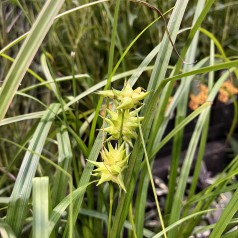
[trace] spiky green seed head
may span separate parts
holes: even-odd
[[[144,99],[149,93],[150,92],[143,92],[141,87],[139,87],[134,90],[132,88],[130,84],[126,81],[122,90],[121,91],[113,89],[113,90],[98,91],[97,94],[101,95],[105,97],[110,97],[108,98],[114,99],[118,101],[118,104],[117,109],[125,109],[123,110],[135,108],[136,106],[141,104],[140,101]]]
[[[101,155],[103,162],[98,162],[87,160],[91,163],[97,167],[97,168],[93,170],[93,174],[94,176],[98,176],[100,177],[99,181],[97,185],[99,185],[105,182],[109,182],[111,181],[118,184],[122,189],[126,192],[125,186],[122,177],[122,173],[123,171],[126,167],[129,156],[126,156],[125,146],[124,142],[118,149],[116,145],[115,150],[109,141],[108,146],[108,150],[104,147],[101,153]]]
[[[108,124],[108,127],[104,128],[103,130],[111,135],[112,136],[107,139],[110,140],[116,140],[120,139],[121,136],[124,141],[126,141],[132,148],[132,144],[131,140],[137,138],[137,133],[135,132],[138,127],[139,127],[139,123],[143,120],[143,117],[137,117],[137,113],[138,113],[140,109],[140,108],[133,111],[129,111],[129,109],[125,110],[117,110],[115,111],[107,110],[110,117],[111,118],[105,118],[105,120]]]
[[[140,105],[140,101],[144,99],[149,93],[150,92],[142,92],[142,88],[140,87],[139,87],[134,90],[132,89],[131,85],[127,82],[125,82],[124,86],[122,90],[123,91],[114,91],[115,98],[119,101],[119,106],[116,108],[119,109],[125,109],[123,110],[134,108],[138,105]]]

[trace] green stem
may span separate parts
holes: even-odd
[[[111,42],[109,53],[109,57],[108,72],[108,78],[111,73],[113,68],[113,63],[114,55],[115,45],[117,33],[117,27],[119,12],[120,4],[120,0],[117,0],[116,3],[114,16],[113,25],[112,33]]]
[[[69,217],[68,215],[69,223],[69,238],[72,238],[73,236],[73,227],[74,223],[73,222],[73,181],[71,176],[69,176],[69,187],[70,193],[69,200],[70,198],[69,210]]]
[[[234,114],[230,129],[227,136],[226,142],[227,144],[228,140],[229,142],[235,129],[238,121],[238,104],[236,99],[234,95],[231,94],[230,96],[232,100],[234,108]]]
[[[108,233],[107,238],[110,238],[110,233],[112,221],[112,214],[113,200],[114,192],[113,188],[113,184],[111,183],[109,183],[110,191],[110,205],[109,210],[108,225]]]
[[[152,188],[154,197],[155,199],[157,210],[159,217],[161,225],[163,232],[165,238],[167,238],[167,237],[164,224],[162,215],[160,207],[158,200],[154,183],[151,170],[148,156],[144,140],[140,122],[139,119],[138,119],[139,131],[143,147],[144,151],[146,164],[147,164],[148,172],[149,175]],[[138,117],[138,113],[137,116]]]
[[[132,226],[132,230],[133,236],[135,238],[137,238],[136,229],[135,231],[135,226],[133,218],[133,217],[132,202],[131,204],[130,202],[129,211],[129,220]]]
[[[77,80],[75,76],[75,52],[71,53],[71,63],[72,79],[73,95],[75,98],[77,95]],[[76,131],[78,134],[79,130],[79,115],[78,106],[78,102],[76,102],[74,106],[75,113],[75,117]]]
[[[31,19],[30,19],[28,10],[23,7],[19,0],[16,1],[18,5],[21,9],[23,13],[27,19],[31,26],[33,24]]]
[[[122,120],[121,124],[120,133],[118,144],[118,146],[122,144],[123,140],[123,129],[124,119],[125,111],[126,110],[120,109],[123,110],[122,113],[122,119],[121,122]]]
[[[109,88],[111,84],[111,80],[113,75],[112,73],[113,69],[113,64],[114,54],[115,44],[117,32],[117,27],[118,19],[120,4],[120,0],[116,0],[116,5],[114,15],[113,27],[112,32],[111,42],[109,54],[108,71],[108,80],[106,85],[104,89],[106,89],[105,90]],[[93,144],[97,120],[98,116],[101,106],[103,99],[103,97],[100,97],[96,110],[94,120],[93,120],[90,132],[89,141],[89,148],[91,148]]]

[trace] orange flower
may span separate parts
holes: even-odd
[[[226,81],[225,81],[219,90],[219,94],[218,99],[220,102],[225,103],[229,100],[229,96],[233,94],[233,95],[238,94],[238,89],[234,86],[230,80]]]
[[[202,84],[199,85],[200,91],[197,95],[191,94],[190,93],[190,97],[189,108],[193,110],[197,109],[199,106],[206,102],[208,95],[208,89],[206,85]]]

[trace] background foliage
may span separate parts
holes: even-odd
[[[168,29],[178,51],[188,64],[183,64],[168,40],[164,21],[155,11],[138,2],[101,0],[97,2],[61,0],[53,1],[6,0],[0,2],[0,78],[1,82],[0,99],[0,174],[0,233],[4,237],[96,237],[157,237],[187,237],[201,233],[205,237],[236,237],[237,215],[237,131],[238,109],[236,95],[229,95],[229,100],[222,104],[217,98],[225,81],[230,80],[235,88],[237,87],[238,43],[237,25],[238,25],[237,13],[238,2],[217,0],[197,1],[178,0],[174,1],[146,1],[163,12],[168,23]],[[138,138],[134,143],[127,168],[124,172],[124,180],[127,192],[120,191],[115,185],[113,198],[109,185],[95,186],[95,177],[91,176],[93,165],[86,160],[97,161],[106,133],[96,130],[103,126],[103,117],[106,107],[110,107],[110,103],[94,93],[112,87],[122,89],[125,79],[135,88],[140,85],[150,93],[139,116],[144,116],[144,121],[138,131]],[[219,168],[219,174],[213,174],[204,180],[204,185],[200,186],[205,155],[218,118],[224,117],[226,128],[221,135],[223,142],[222,146],[229,150],[225,169]],[[195,111],[188,107],[191,95],[201,95],[200,86],[202,82],[207,88],[205,99]],[[155,169],[162,166],[161,157],[165,154],[169,155],[170,171],[166,168],[161,172],[169,173],[164,177]],[[158,178],[160,182],[156,191],[152,189]],[[231,110],[223,109],[214,115],[215,108],[231,108]],[[154,183],[149,175],[154,170]],[[112,224],[108,216],[112,210]]]

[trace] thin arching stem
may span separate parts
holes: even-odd
[[[152,5],[148,3],[141,0],[130,0],[130,1],[139,3],[146,6],[147,7],[153,10],[159,14],[163,20],[165,24],[165,30],[169,40],[172,46],[178,57],[182,60],[183,64],[191,65],[192,64],[196,63],[196,61],[191,63],[187,62],[182,58],[174,44],[171,38],[171,36],[168,29],[167,24],[167,22],[164,16],[163,15],[163,14],[159,9]]]

